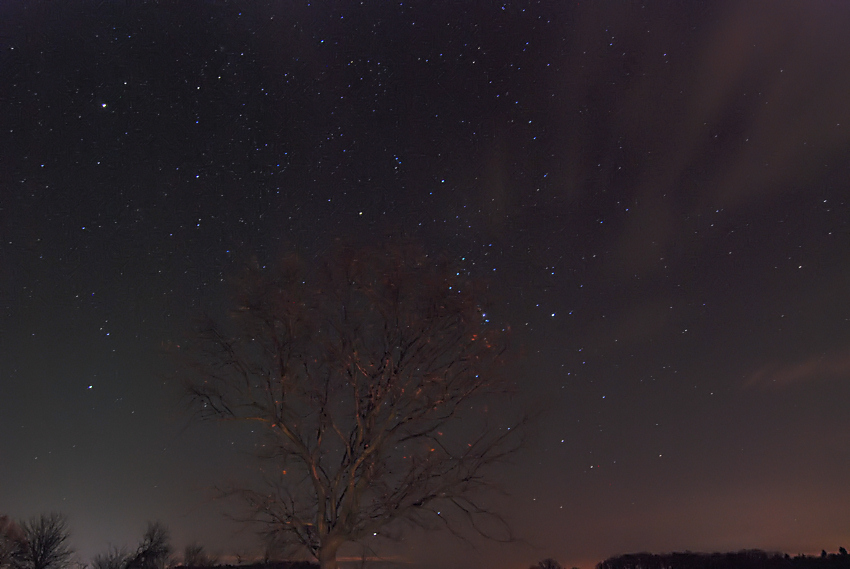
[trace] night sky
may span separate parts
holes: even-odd
[[[230,430],[192,423],[184,409],[167,350],[191,329],[193,316],[226,307],[228,277],[251,258],[266,264],[293,248],[309,260],[342,239],[376,244],[400,232],[489,281],[522,359],[514,371],[519,405],[539,415],[534,443],[500,479],[510,495],[499,499],[523,542],[508,546],[474,541],[475,549],[444,534],[418,534],[378,550],[419,567],[522,569],[546,557],[586,567],[611,555],[636,551],[769,549],[796,553],[850,546],[850,39],[850,6],[842,2],[460,2],[49,2],[6,0],[0,3],[0,513],[23,519],[49,510],[67,513],[81,558],[139,540],[148,519],[167,523],[179,548],[193,539],[224,555],[252,551],[252,535],[224,518],[229,505],[211,500],[213,485],[250,470],[252,463]]]

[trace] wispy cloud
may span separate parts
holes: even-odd
[[[752,388],[765,388],[789,386],[817,380],[832,379],[850,377],[850,348],[841,351],[813,356],[807,359],[792,363],[776,363],[765,366],[758,370],[749,377],[745,383],[745,387]]]

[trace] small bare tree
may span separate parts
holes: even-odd
[[[38,516],[22,523],[21,527],[24,537],[17,559],[16,566],[22,569],[66,569],[70,564],[73,552],[68,543],[70,533],[66,517],[57,513],[51,513]]]
[[[490,468],[518,449],[517,425],[486,411],[494,396],[507,394],[500,370],[506,343],[504,329],[491,325],[485,311],[482,285],[462,277],[460,270],[409,248],[345,249],[307,264],[291,256],[275,271],[253,270],[239,283],[237,306],[227,323],[207,322],[202,328],[193,377],[186,383],[195,410],[201,418],[250,421],[262,435],[264,486],[233,489],[249,505],[251,519],[264,524],[267,536],[303,546],[326,569],[336,569],[339,546],[372,536],[396,534],[402,519],[428,529],[443,526],[455,531],[458,518],[469,522],[476,531],[493,536],[497,526],[503,539],[511,537],[501,518],[481,502],[481,491],[489,487]]]
[[[8,569],[16,565],[23,551],[26,540],[24,533],[21,527],[7,516],[0,516],[0,569]]]
[[[127,569],[164,569],[168,564],[172,552],[172,548],[170,542],[170,533],[167,527],[160,522],[149,522],[146,530],[136,552],[127,562]]]
[[[124,548],[111,547],[107,552],[97,555],[91,560],[91,569],[127,569],[128,565],[134,557]]]
[[[203,545],[193,543],[185,546],[183,560],[183,565],[189,567],[211,567],[218,564],[218,557],[214,555],[212,556],[207,554]]]

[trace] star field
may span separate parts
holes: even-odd
[[[488,281],[498,300],[489,317],[511,323],[517,349],[517,402],[539,415],[533,446],[505,472],[503,503],[524,543],[470,548],[445,536],[413,534],[409,542],[380,546],[422,567],[525,567],[548,556],[581,567],[629,551],[776,549],[793,553],[836,549],[848,541],[850,317],[850,208],[848,202],[850,110],[847,105],[850,11],[838,4],[734,2],[677,5],[561,3],[345,2],[139,4],[10,2],[0,7],[0,482],[0,513],[22,518],[53,509],[67,513],[82,557],[137,540],[149,518],[168,523],[179,546],[196,540],[227,555],[248,551],[254,542],[220,515],[226,506],[209,501],[211,487],[246,470],[243,435],[188,424],[165,352],[191,329],[193,316],[226,307],[227,278],[250,259],[266,265],[288,250],[319,256],[338,239],[374,243],[400,233],[458,261],[464,272]]]

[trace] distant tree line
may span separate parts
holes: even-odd
[[[215,566],[219,569],[319,569],[319,565],[316,563],[308,561],[264,561],[264,562],[240,565],[232,565],[228,564]]]
[[[218,558],[207,554],[202,546],[194,544],[187,545],[182,560],[174,556],[167,527],[158,521],[149,523],[138,546],[134,550],[114,547],[103,553],[97,555],[87,564],[74,557],[74,551],[70,545],[70,531],[67,519],[63,514],[52,513],[17,522],[6,516],[0,516],[0,569],[83,569],[88,566],[92,569],[165,569],[179,565],[186,567],[203,568],[218,566]]]
[[[700,553],[686,552],[662,554],[639,553],[616,556],[597,564],[597,569],[838,569],[850,568],[850,556],[842,546],[837,554],[822,551],[820,556],[797,555],[793,557],[787,554],[771,553],[759,550],[747,550],[725,553]]]
[[[551,558],[547,558],[542,560],[536,565],[532,565],[529,569],[562,569],[562,567],[555,559]],[[572,569],[577,569],[576,567]]]
[[[0,516],[0,569],[169,569],[177,567],[190,569],[319,569],[319,564],[303,561],[276,561],[269,556],[261,563],[231,565],[220,564],[218,557],[207,554],[202,546],[194,543],[186,546],[182,558],[174,556],[168,528],[160,522],[150,522],[137,547],[133,551],[126,548],[113,548],[94,557],[89,564],[74,558],[74,551],[70,546],[70,534],[68,520],[63,514],[52,513],[17,522],[6,516]],[[615,556],[598,563],[595,569],[850,569],[850,556],[844,547],[840,547],[838,553],[827,553],[824,549],[819,556],[791,555],[759,550],[746,550],[724,553],[704,553],[682,552],[661,554],[639,553]],[[529,569],[563,569],[555,559],[546,558]]]

